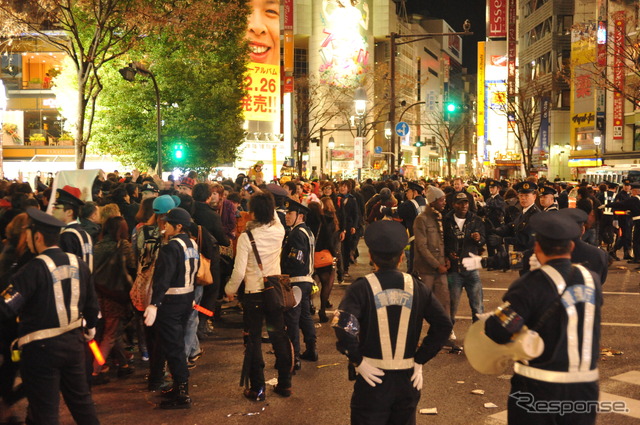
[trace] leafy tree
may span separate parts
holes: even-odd
[[[452,177],[452,159],[456,151],[462,145],[466,127],[470,124],[470,115],[468,111],[460,110],[453,113],[448,113],[444,111],[434,111],[427,114],[425,126],[428,132],[434,136],[436,145],[442,150],[445,156],[447,167],[447,177]]]
[[[210,169],[214,164],[232,161],[244,136],[242,112],[240,100],[244,94],[244,76],[247,51],[243,39],[246,28],[246,8],[238,7],[234,16],[235,25],[230,25],[226,31],[213,34],[186,31],[180,34],[168,30],[157,36],[149,37],[135,50],[128,55],[131,59],[144,58],[146,67],[154,73],[160,92],[163,127],[163,163],[168,168]],[[123,62],[106,72],[109,83],[101,100],[98,115],[96,137],[99,149],[117,155],[122,161],[141,166],[153,166],[156,162],[156,97],[152,82],[139,75],[133,83],[123,80],[116,70]],[[180,159],[173,158],[173,146],[178,143],[184,144],[184,156]]]

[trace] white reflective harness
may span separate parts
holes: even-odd
[[[70,265],[57,266],[49,256],[42,254],[37,257],[45,263],[51,275],[53,283],[53,292],[56,311],[60,327],[44,329],[32,332],[19,338],[12,343],[12,346],[16,344],[20,347],[34,341],[55,337],[80,327],[82,323],[79,310],[80,289],[79,270],[78,259],[76,255],[67,253]],[[67,313],[62,286],[62,280],[70,279],[70,300],[69,311]]]
[[[313,276],[314,270],[315,272],[314,265],[315,243],[315,238],[312,233],[311,236],[304,227],[300,227],[300,229],[307,237],[309,241],[310,246],[309,259],[309,266],[308,271],[306,276],[300,276],[290,277],[290,283],[301,282],[314,282]]]
[[[414,206],[416,210],[416,216],[419,215],[426,210],[426,205],[422,205],[422,206],[414,199],[410,200],[410,201]]]
[[[379,281],[375,274],[371,273],[365,277],[370,285],[374,297],[378,323],[382,359],[375,359],[364,357],[369,364],[384,370],[400,370],[413,368],[414,364],[414,357],[405,359],[404,357],[410,317],[413,304],[413,298],[414,292],[413,279],[410,274],[403,273],[404,281],[404,289],[391,289],[383,290]],[[387,310],[387,306],[397,305],[402,307],[398,327],[395,348],[395,355],[392,351],[391,337]]]
[[[78,230],[73,228],[68,227],[63,229],[62,233],[74,233],[80,242],[82,253],[83,260],[88,264],[90,270],[93,271],[93,247],[91,238],[87,234],[87,241],[84,240],[81,234]]]
[[[515,363],[514,371],[520,375],[547,382],[563,383],[592,382],[598,379],[598,369],[590,369],[593,356],[592,348],[596,306],[596,289],[590,272],[583,265],[575,265],[580,271],[583,277],[584,285],[573,285],[568,288],[565,281],[558,271],[549,265],[545,265],[541,269],[553,282],[561,298],[562,303],[567,314],[568,320],[566,331],[567,337],[568,372],[549,371]],[[584,310],[582,344],[582,349],[580,353],[578,335],[579,319],[575,303],[584,303]]]
[[[614,198],[615,194],[608,190],[604,193],[604,203],[605,207],[603,213],[605,215],[613,215],[613,211],[611,207],[607,206],[614,201]]]
[[[195,274],[197,273],[199,256],[197,243],[192,240],[193,247],[187,247],[186,243],[179,238],[174,238],[173,240],[177,241],[181,246],[184,252],[185,273],[184,277],[185,287],[171,287],[166,291],[165,295],[178,295],[190,293],[194,291],[194,286]],[[191,266],[190,259],[196,259],[193,269]]]

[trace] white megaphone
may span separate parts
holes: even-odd
[[[292,291],[294,296],[295,302],[294,308],[298,306],[301,301],[302,297],[302,292],[299,286],[292,286]]]
[[[490,339],[485,333],[485,324],[486,318],[482,318],[470,326],[464,340],[464,352],[469,362],[474,369],[483,374],[501,374],[516,361],[529,360],[539,357],[544,352],[544,342],[537,332],[530,330],[526,325],[516,334],[511,342],[504,344],[499,344]]]

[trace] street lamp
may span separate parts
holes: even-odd
[[[599,166],[599,146],[601,145],[602,139],[602,135],[601,131],[597,130],[596,130],[595,134],[594,132],[593,142],[596,148],[596,166]]]
[[[137,73],[140,73],[141,75],[150,77],[153,83],[156,97],[157,132],[157,163],[156,172],[159,177],[162,178],[162,125],[160,105],[160,93],[155,76],[150,70],[146,68],[139,62],[131,63],[126,67],[119,70],[119,72],[126,81],[133,82]]]
[[[357,132],[359,150],[354,149],[354,154],[360,157],[354,157],[358,163],[358,181],[361,181],[361,172],[363,159],[364,143],[363,137],[364,117],[366,112],[367,100],[367,94],[365,88],[360,87],[355,90],[354,97],[355,111],[359,119],[358,121]]]
[[[332,152],[335,146],[335,141],[333,136],[330,136],[328,144],[329,154],[330,168],[330,172],[329,176],[331,180],[333,178],[332,174],[333,156],[333,152]]]

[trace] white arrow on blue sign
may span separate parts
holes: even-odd
[[[409,126],[407,122],[400,122],[396,124],[395,130],[397,135],[402,137],[404,136],[408,136],[410,132],[410,130]]]

